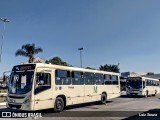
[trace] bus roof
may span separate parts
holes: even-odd
[[[102,73],[102,74],[106,73],[104,74],[109,74],[120,75],[120,73],[111,72],[99,70],[95,70],[83,68],[74,67],[66,66],[56,65],[52,64],[40,63],[28,63],[26,64],[19,64],[21,65],[25,65],[29,64],[27,65],[31,64],[35,64],[37,68],[38,67],[45,67],[57,69],[70,70],[78,71],[89,72]]]

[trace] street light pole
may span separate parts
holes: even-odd
[[[78,48],[78,50],[80,51],[80,65],[82,69],[82,53],[81,50],[82,52],[83,48]]]
[[[0,18],[0,19],[3,23],[3,29],[2,36],[2,40],[0,48],[0,64],[1,62],[2,55],[3,43],[4,39],[5,27],[5,23],[8,22],[9,22],[9,20],[5,18]]]

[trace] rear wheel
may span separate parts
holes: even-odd
[[[107,95],[104,93],[102,93],[101,98],[101,102],[102,104],[106,104],[107,99]]]
[[[54,108],[55,113],[56,112],[60,112],[64,110],[65,104],[64,106],[64,101],[62,97],[57,97],[55,101]]]

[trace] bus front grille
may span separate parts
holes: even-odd
[[[13,96],[9,95],[9,98],[22,99],[26,98],[24,97],[26,96]]]
[[[21,105],[8,104],[10,108],[14,108],[19,109],[21,108]]]

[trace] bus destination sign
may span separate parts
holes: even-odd
[[[142,78],[140,77],[130,77],[127,79],[132,80],[140,80]]]
[[[22,65],[14,66],[12,70],[13,71],[23,71],[30,70],[34,70],[36,65],[34,64],[29,64],[25,65]]]

